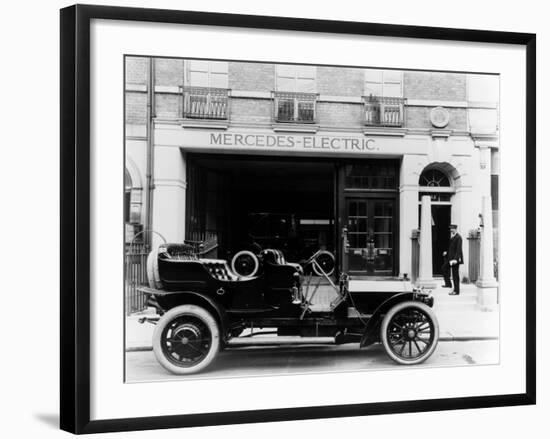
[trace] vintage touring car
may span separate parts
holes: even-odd
[[[382,281],[353,280],[343,273],[335,284],[330,276],[305,276],[300,264],[288,263],[280,251],[272,249],[263,250],[261,254],[262,268],[255,277],[240,277],[233,272],[225,260],[199,258],[186,244],[163,244],[149,255],[147,263],[149,286],[140,289],[149,295],[149,304],[156,308],[159,317],[141,319],[156,324],[153,337],[153,350],[160,364],[173,374],[188,374],[198,372],[211,364],[220,350],[238,346],[265,344],[282,345],[289,344],[358,343],[361,348],[381,341],[389,358],[400,364],[409,365],[424,362],[434,351],[438,341],[439,331],[437,319],[432,309],[433,299],[429,291],[414,288],[408,279]]]

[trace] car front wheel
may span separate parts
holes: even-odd
[[[194,305],[181,305],[170,310],[163,315],[157,323],[153,336],[153,350],[158,361],[164,368],[173,373],[182,375],[199,372],[211,364],[219,351],[220,345],[220,335],[218,325],[213,316],[204,308]]]
[[[439,328],[436,316],[432,309],[423,303],[408,301],[397,304],[389,310],[382,321],[380,334],[383,345],[389,357],[399,364],[410,365],[422,363],[434,353],[439,337]]]

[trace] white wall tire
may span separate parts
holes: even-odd
[[[391,308],[385,315],[380,328],[380,338],[388,356],[398,364],[411,365],[422,363],[432,355],[437,345],[439,337],[439,328],[436,316],[432,309],[423,303],[414,301],[406,301],[398,304]]]
[[[253,252],[246,250],[242,250],[234,255],[231,261],[231,268],[234,273],[239,276],[247,278],[252,277],[256,275],[259,269],[259,261],[257,256]]]
[[[173,374],[182,375],[196,373],[208,367],[214,360],[220,350],[220,336],[218,324],[213,316],[202,307],[194,305],[181,305],[170,310],[161,317],[155,328],[153,336],[153,350],[158,362],[167,370]]]

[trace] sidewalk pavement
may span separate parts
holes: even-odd
[[[475,285],[467,284],[462,284],[460,296],[448,296],[449,289],[439,287],[432,291],[434,298],[434,310],[439,323],[440,335],[439,341],[459,341],[492,340],[499,338],[499,314],[498,307],[492,311],[483,310],[477,304],[477,291]],[[131,351],[152,350],[152,338],[154,325],[146,322],[142,324],[137,321],[142,317],[154,315],[154,310],[151,308],[141,313],[132,314],[126,318],[126,350]]]

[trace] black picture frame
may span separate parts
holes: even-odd
[[[61,243],[61,289],[60,294],[61,322],[60,425],[62,429],[74,433],[89,433],[246,423],[312,419],[328,417],[344,417],[394,413],[417,412],[535,404],[536,394],[536,152],[536,34],[352,22],[167,10],[80,5],[61,9],[60,33],[61,137],[60,154],[61,176]],[[90,420],[90,411],[90,229],[90,23],[93,19],[192,24],[200,25],[365,35],[520,45],[526,48],[526,172],[526,322],[525,393],[505,395],[357,404],[215,413],[189,414],[121,419]]]

